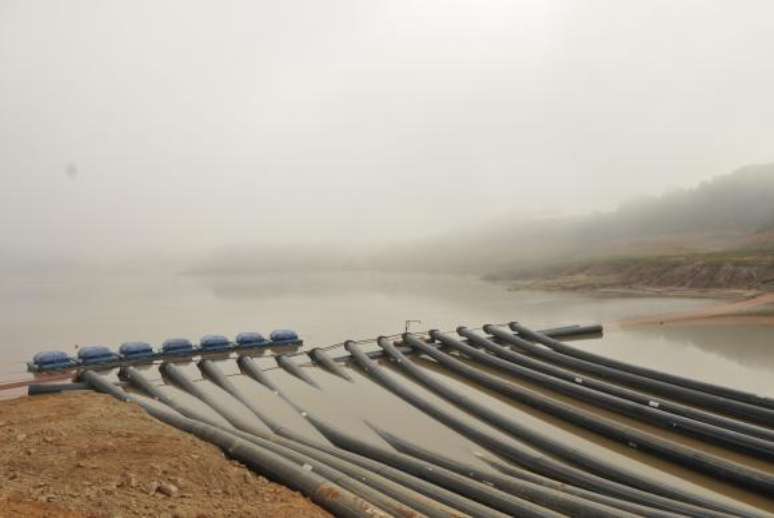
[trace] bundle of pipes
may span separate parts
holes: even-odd
[[[364,352],[356,342],[344,343],[349,355],[332,358],[321,348],[308,352],[312,361],[340,379],[355,383],[341,362],[351,362],[369,378],[431,418],[503,460],[478,454],[496,472],[486,471],[468,463],[432,452],[371,423],[367,423],[391,448],[363,441],[311,412],[281,390],[250,356],[237,359],[240,371],[278,395],[328,441],[313,440],[285,427],[261,409],[209,359],[197,363],[203,377],[224,391],[271,431],[258,427],[242,413],[222,404],[177,366],[168,362],[159,367],[165,381],[199,400],[224,420],[218,420],[171,398],[132,367],[121,369],[122,386],[113,384],[93,371],[83,372],[81,381],[94,389],[143,406],[152,416],[218,445],[229,454],[267,476],[299,490],[337,515],[450,516],[730,516],[765,516],[751,507],[675,485],[621,466],[601,456],[570,446],[487,406],[430,374],[407,354],[425,355],[446,371],[504,397],[660,459],[769,497],[774,494],[774,475],[703,450],[660,437],[547,396],[506,379],[533,384],[614,413],[768,461],[774,459],[774,407],[771,399],[609,360],[557,340],[602,332],[600,326],[567,326],[536,332],[514,322],[508,328],[486,325],[483,334],[460,326],[457,337],[434,330],[426,336],[407,333],[399,340],[378,338],[379,351]],[[378,363],[381,357],[393,361],[401,372],[434,394],[516,441],[506,441],[462,419],[428,399]],[[279,367],[323,393],[324,389],[290,357],[277,357]],[[583,373],[601,375],[602,379],[586,377]],[[494,376],[492,369],[508,376]]]

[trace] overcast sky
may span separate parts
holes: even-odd
[[[238,244],[355,239],[364,242],[426,236],[508,213],[542,216],[610,209],[626,198],[690,185],[748,163],[774,161],[774,2],[704,0],[516,1],[350,0],[216,1],[0,0],[0,250],[47,255],[124,255],[198,252]]]

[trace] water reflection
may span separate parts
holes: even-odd
[[[722,325],[680,324],[672,325],[637,327],[629,330],[635,338],[639,337],[650,340],[657,339],[675,344],[679,347],[688,347],[695,348],[707,353],[718,355],[741,365],[759,370],[764,369],[774,372],[774,329],[770,326],[740,325]]]

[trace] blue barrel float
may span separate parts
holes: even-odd
[[[133,341],[121,343],[118,354],[105,346],[91,346],[80,348],[76,359],[66,353],[59,351],[45,351],[36,354],[31,362],[26,363],[30,372],[56,371],[81,367],[97,366],[107,364],[122,364],[126,362],[146,363],[159,358],[176,357],[191,357],[201,353],[228,351],[237,349],[260,348],[274,346],[301,346],[303,342],[295,331],[288,329],[278,329],[271,332],[269,340],[257,332],[240,332],[233,343],[224,335],[206,335],[201,338],[199,346],[195,346],[188,338],[170,338],[164,341],[159,351],[155,351],[149,342]]]
[[[119,353],[123,360],[130,360],[151,359],[157,356],[152,347],[149,343],[140,341],[132,341],[130,342],[124,342],[119,348]]]
[[[263,335],[257,332],[242,332],[237,335],[236,340],[237,347],[241,348],[262,347],[266,347],[271,345],[271,341],[267,340]]]
[[[232,349],[234,346],[225,335],[205,335],[200,340],[200,350],[203,352],[207,352],[226,351]]]
[[[162,355],[167,356],[192,355],[194,352],[194,348],[192,342],[185,338],[171,338],[164,341],[162,345]]]
[[[75,367],[77,364],[77,360],[71,357],[64,352],[60,351],[43,351],[34,355],[32,362],[27,363],[30,371],[50,371],[66,369]]]
[[[303,342],[299,339],[298,335],[295,331],[288,329],[278,329],[273,331],[272,330],[270,337],[271,337],[272,345],[280,346],[293,345],[301,345]]]
[[[107,347],[96,345],[94,346],[87,346],[78,350],[78,357],[81,365],[94,365],[114,362],[120,360],[120,356]]]

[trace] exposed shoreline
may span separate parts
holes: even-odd
[[[727,251],[710,253],[693,253],[678,255],[609,256],[559,263],[550,263],[520,268],[487,276],[488,279],[506,282],[513,289],[576,291],[602,294],[644,296],[670,296],[700,298],[743,299],[774,291],[774,254],[767,251]]]
[[[593,275],[579,274],[572,275],[542,276],[518,280],[499,280],[510,291],[549,291],[581,294],[593,297],[631,297],[636,298],[649,297],[707,299],[718,301],[716,305],[697,311],[664,314],[625,320],[616,323],[624,327],[689,323],[695,324],[738,325],[744,324],[774,326],[774,291],[750,287],[716,287],[662,286],[629,284],[606,277],[603,281]]]
[[[238,463],[227,459],[219,449],[192,436],[156,421],[135,404],[120,402],[102,394],[80,392],[20,398],[0,402],[0,515],[39,518],[54,516],[74,518],[148,516],[187,518],[222,516],[326,517],[331,516],[300,494],[257,475]]]

